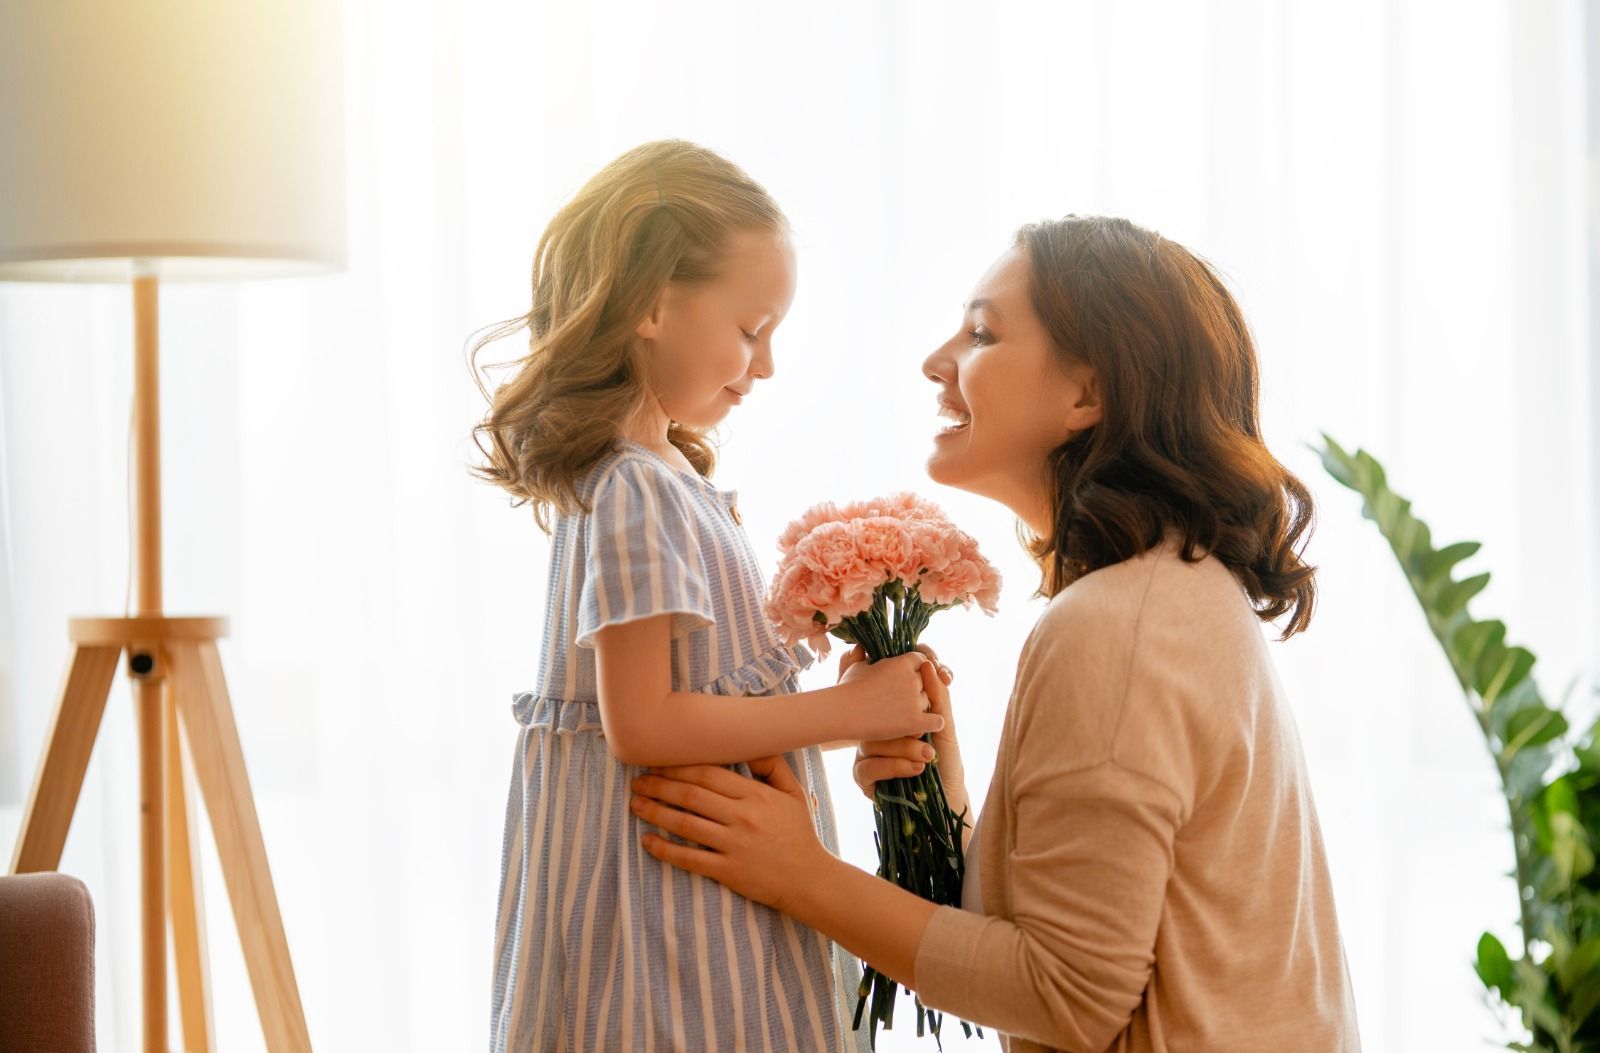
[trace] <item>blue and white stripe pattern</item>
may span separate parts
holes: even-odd
[[[641,836],[649,828],[629,810],[630,782],[641,770],[616,761],[603,739],[597,701],[593,634],[603,626],[670,612],[673,616],[671,664],[673,689],[736,696],[792,693],[812,656],[803,646],[783,646],[761,611],[766,577],[732,511],[736,493],[684,472],[642,445],[624,439],[578,486],[592,512],[559,518],[553,533],[545,631],[536,690],[514,696],[519,733],[507,808],[496,936],[491,1043],[493,1053],[544,1051],[865,1051],[867,1030],[850,1030],[861,970],[853,958],[826,937],[709,880],[663,865],[643,850]],[[790,752],[789,763],[812,796],[820,841],[837,854],[837,832],[819,748]]]

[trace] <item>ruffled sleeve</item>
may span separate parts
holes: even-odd
[[[602,628],[664,614],[672,614],[671,635],[676,638],[716,622],[692,509],[681,483],[641,459],[623,459],[601,479],[593,495],[586,528],[587,556],[578,610],[576,646],[593,648],[595,634]]]

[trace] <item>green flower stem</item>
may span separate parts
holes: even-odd
[[[879,876],[936,904],[959,906],[965,866],[961,832],[968,826],[965,809],[959,816],[952,813],[935,761],[915,777],[880,782],[874,790],[875,842],[880,857]],[[932,614],[946,606],[927,604],[914,586],[908,590],[896,583],[886,583],[875,591],[871,607],[845,620],[834,635],[859,643],[871,663],[913,651]],[[891,1029],[898,985],[865,962],[854,1024],[857,1028],[869,1002],[869,1037],[874,1048],[878,1026]],[[918,1036],[929,1030],[939,1044],[943,1014],[925,1007],[912,991],[915,1000]],[[974,1028],[962,1020],[963,1032],[970,1037]],[[932,735],[923,735],[921,740],[931,745]]]

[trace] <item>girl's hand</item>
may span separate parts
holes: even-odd
[[[874,740],[906,736],[919,736],[940,731],[945,723],[945,717],[929,712],[932,704],[927,691],[923,668],[933,668],[925,654],[914,652],[873,663],[858,662],[845,669],[840,678],[840,686],[849,685],[856,695],[850,702],[850,716],[853,726],[852,740]],[[930,678],[938,683],[937,674]]]
[[[867,659],[864,650],[858,643],[840,655],[839,681],[843,680],[844,675],[850,667]],[[934,650],[928,644],[918,644],[916,650],[921,652],[936,664],[939,677],[947,687],[953,682],[953,672],[946,666],[938,661]]]
[[[852,773],[855,781],[869,799],[873,796],[875,784],[883,780],[918,775],[936,756],[946,796],[955,811],[960,812],[967,802],[964,772],[947,686],[953,678],[928,645],[919,645],[918,649],[930,659],[924,668],[924,686],[933,713],[945,719],[943,729],[933,733],[931,746],[915,736],[861,742]]]
[[[703,847],[682,845],[651,833],[643,836],[644,847],[654,858],[712,879],[748,898],[788,913],[798,893],[820,880],[833,857],[818,840],[806,794],[783,756],[774,756],[748,762],[756,778],[747,778],[724,767],[698,765],[662,769],[636,778],[631,784],[636,794],[630,808],[644,821]]]

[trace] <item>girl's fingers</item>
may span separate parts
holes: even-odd
[[[663,774],[655,775],[646,774],[635,778],[631,784],[634,794],[671,805],[683,811],[707,818],[721,824],[730,823],[737,808],[736,800],[705,786]],[[744,778],[728,772],[736,778]]]
[[[848,669],[858,663],[865,660],[865,651],[860,645],[854,645],[840,656],[839,673],[841,678]]]
[[[724,848],[725,827],[700,816],[668,807],[656,800],[641,796],[635,796],[630,803],[630,808],[640,819],[668,832],[672,833],[710,849]]]

